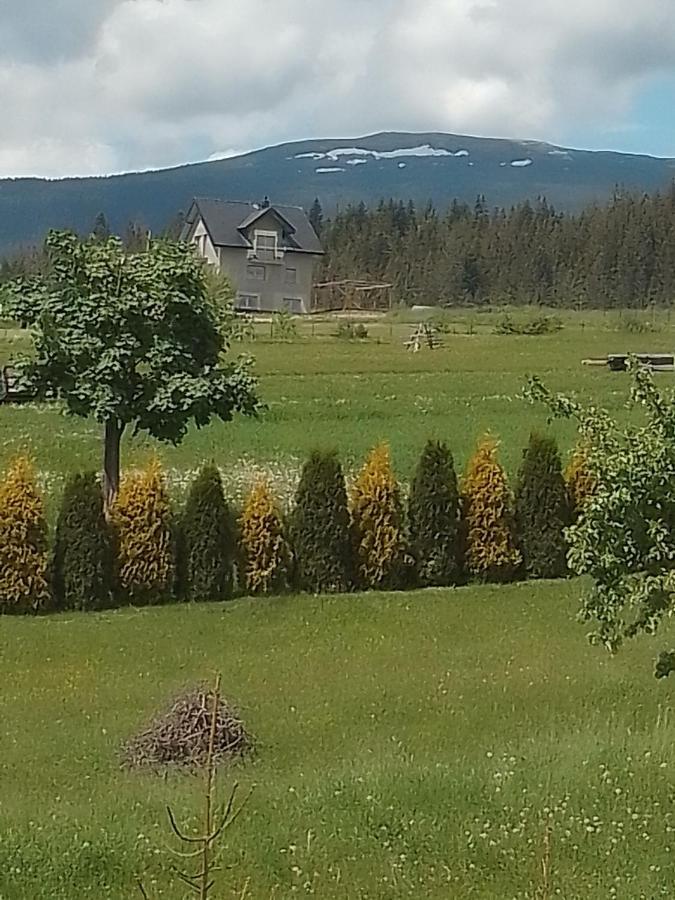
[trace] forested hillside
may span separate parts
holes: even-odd
[[[448,304],[535,303],[572,308],[609,307],[643,308],[651,304],[666,305],[675,300],[675,184],[668,192],[651,195],[616,194],[607,206],[594,206],[577,215],[557,211],[545,201],[534,204],[526,202],[508,210],[489,210],[481,199],[472,207],[454,202],[448,211],[439,211],[430,206],[418,211],[412,203],[386,201],[369,210],[364,204],[349,206],[321,225],[322,239],[327,251],[322,276],[328,278],[359,277],[392,282],[396,299],[402,303]]]

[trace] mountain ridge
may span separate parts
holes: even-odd
[[[50,227],[65,227],[86,233],[98,213],[103,212],[115,231],[123,231],[129,221],[138,221],[157,231],[164,227],[198,195],[254,201],[268,195],[273,201],[308,207],[318,195],[327,213],[350,202],[372,203],[388,197],[445,207],[453,200],[472,203],[482,194],[489,206],[507,206],[544,196],[557,208],[575,211],[590,203],[606,201],[617,187],[648,192],[666,188],[675,177],[675,159],[607,150],[580,150],[539,141],[452,134],[441,132],[407,132],[387,131],[359,137],[310,139],[285,142],[227,157],[154,170],[58,179],[26,178],[0,178],[0,252],[39,242]]]

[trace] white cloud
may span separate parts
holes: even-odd
[[[315,0],[297,0],[291,5],[268,0],[100,0],[24,0],[4,13],[0,25],[0,95],[3,99],[0,175],[89,173],[174,164],[198,158],[223,158],[235,151],[218,148],[252,148],[289,139],[324,135],[353,136],[376,130],[448,131],[561,140],[572,127],[624,128],[631,101],[647,80],[675,70],[675,20],[662,0],[538,0],[347,0],[328,6]]]

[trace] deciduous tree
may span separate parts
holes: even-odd
[[[180,443],[191,422],[201,428],[215,416],[228,422],[236,412],[254,414],[258,406],[254,382],[247,361],[224,361],[229,339],[206,291],[204,268],[188,245],[166,241],[152,241],[146,252],[126,254],[118,239],[80,241],[71,233],[51,232],[46,242],[49,265],[46,275],[17,283],[12,293],[11,313],[25,325],[33,326],[35,354],[19,363],[19,376],[42,397],[60,398],[70,414],[97,419],[104,431],[103,487],[108,507],[118,490],[120,467],[120,441],[125,430],[144,431],[161,440]]]

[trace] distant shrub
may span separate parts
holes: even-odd
[[[406,576],[407,560],[403,528],[403,513],[399,488],[392,470],[388,446],[383,444],[371,451],[353,486],[351,494],[351,509],[358,582],[364,587],[380,589],[396,589],[402,587]]]
[[[364,340],[368,338],[369,334],[367,327],[362,323],[356,323],[343,319],[338,322],[337,328],[334,336],[342,340]]]
[[[661,325],[653,319],[648,319],[643,315],[636,311],[622,311],[619,315],[617,325],[617,331],[632,334],[639,334],[656,333],[662,330]]]
[[[285,538],[281,514],[268,481],[261,479],[254,484],[246,498],[239,522],[240,532],[240,546],[242,565],[242,577],[246,590],[251,594],[280,592],[286,588],[288,584],[290,561],[290,552]]]
[[[453,321],[451,315],[445,310],[439,310],[428,318],[428,323],[434,331],[440,334],[448,334],[453,331]]]
[[[519,322],[513,319],[510,314],[506,313],[503,317],[498,320],[494,329],[495,334],[504,335],[512,334],[521,335],[539,335],[550,334],[558,332],[563,329],[563,322],[559,317],[550,315],[537,315],[530,319],[525,321]]]
[[[465,559],[468,572],[478,580],[503,582],[513,580],[521,563],[521,556],[517,548],[513,510],[513,499],[504,471],[497,458],[497,444],[493,438],[486,436],[480,442],[467,467],[462,484],[462,494],[465,537]]]
[[[111,519],[114,526],[117,545],[117,580],[119,593],[128,602],[138,605],[157,604],[170,599],[174,589],[175,567],[175,550],[173,536],[171,506],[160,464],[156,459],[143,470],[128,473],[123,479],[119,493],[111,510]]]
[[[225,500],[220,472],[213,464],[203,467],[191,485],[181,519],[179,534],[179,572],[178,583],[181,596],[188,601],[208,600],[221,601],[232,596],[235,549],[235,541],[232,515]]]
[[[350,588],[353,577],[353,565],[348,502],[344,476],[341,464],[336,454],[314,451],[304,466],[296,494],[295,505],[290,522],[290,537],[295,559],[295,583],[300,589],[315,593],[324,592],[343,592]]]
[[[592,495],[595,489],[595,479],[588,466],[588,450],[581,441],[573,451],[564,473],[572,514],[574,518],[578,517],[587,501]]]
[[[567,547],[563,529],[571,524],[570,502],[562,472],[560,455],[554,440],[548,437],[532,434],[524,453],[518,476],[515,494],[515,508],[518,533],[524,568],[528,576],[538,578],[558,578],[567,574]]]
[[[274,340],[283,341],[293,341],[297,336],[298,332],[297,325],[290,311],[284,309],[272,314],[271,336]]]
[[[110,527],[105,516],[101,486],[95,473],[87,472],[74,474],[66,484],[56,524],[53,555],[53,581],[55,602],[58,608],[67,609],[89,610],[109,607],[112,602],[114,579],[114,554]]]
[[[11,464],[0,484],[0,612],[26,612],[37,611],[49,604],[47,530],[42,497],[38,491],[33,468],[27,457],[18,457]]]
[[[411,551],[415,564],[417,579],[423,586],[439,586],[456,584],[460,578],[460,505],[457,478],[451,453],[445,444],[430,440],[426,445],[419,461],[410,489],[408,512]]]

